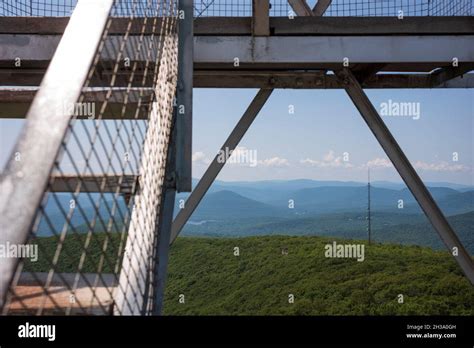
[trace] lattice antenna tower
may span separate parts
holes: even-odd
[[[371,192],[370,173],[370,166],[368,169],[368,183],[367,188],[368,192],[367,211],[367,231],[368,243],[371,244],[372,235],[371,224]]]

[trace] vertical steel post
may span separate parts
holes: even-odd
[[[270,34],[269,16],[270,4],[269,0],[252,0],[252,36],[269,36]]]
[[[159,234],[155,249],[152,280],[151,284],[153,288],[152,290],[153,296],[151,310],[152,315],[161,315],[163,310],[164,295],[166,283],[169,255],[171,230],[176,193],[176,136],[177,130],[174,126],[171,137],[171,141],[168,153],[166,168],[165,179],[159,217],[158,228]],[[175,121],[176,117],[177,112],[175,110]]]
[[[192,187],[192,118],[193,84],[193,21],[194,13],[193,0],[179,0],[178,11],[178,75],[176,99],[177,103],[174,113],[174,124],[172,132],[170,145],[168,150],[165,177],[157,230],[159,234],[155,247],[152,264],[151,289],[152,296],[151,311],[152,315],[162,315],[169,256],[171,230],[176,192],[182,192],[191,191]]]
[[[176,183],[177,192],[190,192],[192,189],[192,121],[193,87],[193,23],[194,17],[193,0],[179,0],[178,25],[178,72],[177,95],[177,106],[178,110],[176,124]]]
[[[368,217],[367,215],[368,223],[367,229],[368,233],[368,243],[370,246],[371,242],[371,233],[372,235],[371,226],[371,194],[370,175],[370,168],[368,168],[368,211]]]

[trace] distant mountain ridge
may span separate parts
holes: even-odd
[[[284,209],[263,203],[240,195],[232,191],[227,190],[223,190],[207,194],[200,203],[193,215],[193,219],[224,219],[237,216],[248,217],[253,217],[274,216],[287,213]],[[178,206],[179,202],[176,203]]]
[[[214,187],[217,189],[221,189],[224,187],[247,187],[263,189],[273,188],[281,189],[285,188],[295,190],[305,188],[331,186],[366,186],[368,182],[328,180],[298,179],[294,179],[292,180],[271,180],[249,181],[226,181],[216,180],[210,188]],[[430,187],[445,187],[457,190],[474,190],[474,185],[468,185],[446,182],[429,182],[429,181],[424,184]],[[402,182],[380,181],[371,181],[371,184],[376,187],[394,189],[401,189],[406,188],[406,185]],[[199,181],[199,179],[193,177],[193,188]]]
[[[270,234],[336,235],[347,238],[363,238],[366,234],[367,200],[367,184],[351,182],[332,182],[332,186],[306,187],[311,184],[318,185],[323,183],[310,180],[295,180],[290,182],[282,181],[271,181],[255,183],[234,183],[217,182],[209,190],[189,220],[196,225],[186,224],[183,234],[190,234],[220,236],[234,236]],[[385,239],[398,238],[394,241],[412,240],[416,244],[440,247],[431,239],[425,240],[419,236],[432,236],[433,232],[416,201],[408,189],[403,187],[395,188],[378,187],[374,185],[371,189],[373,224],[375,229],[387,231]],[[460,223],[462,236],[467,239],[474,223],[474,190],[461,191],[448,187],[429,187],[430,192],[446,216],[462,216]],[[108,208],[103,200],[98,210],[100,218],[95,218],[97,210],[94,206],[100,197],[96,194],[80,194],[76,202],[76,206],[71,222],[78,232],[88,230],[87,221],[96,220],[95,231],[102,232],[106,227],[113,211],[112,196],[105,196]],[[39,236],[51,236],[53,228],[58,235],[63,228],[65,217],[61,209],[68,213],[71,194],[56,194],[56,199],[50,198],[46,210],[50,219],[49,223],[42,221],[39,230]],[[180,206],[189,194],[179,194],[176,201],[175,215],[179,213]],[[125,200],[121,198],[114,215],[119,215],[117,209],[126,212]],[[122,228],[119,222],[113,229],[120,232]],[[403,208],[399,209],[399,200],[403,200]],[[418,229],[431,232],[415,233]]]
[[[215,187],[206,194],[192,218],[212,218],[216,219],[240,216],[244,218],[248,212],[250,216],[291,216],[305,214],[325,214],[341,212],[362,211],[367,209],[368,193],[367,186],[328,186],[290,190],[286,188],[280,189],[256,189],[235,187],[227,187],[221,191]],[[405,188],[399,190],[375,187],[371,187],[371,210],[376,211],[388,211],[405,214],[421,214],[422,212],[417,202],[409,190]],[[474,210],[474,191],[460,192],[452,188],[440,187],[429,187],[429,191],[445,214],[449,215],[465,213]],[[179,209],[179,199],[187,200],[182,194],[177,201],[175,214]],[[290,204],[294,208],[290,210]],[[247,209],[246,204],[251,208]]]

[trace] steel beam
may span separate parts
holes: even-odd
[[[252,0],[252,36],[270,36],[269,12],[270,6],[269,0]]]
[[[438,206],[419,176],[387,127],[355,77],[349,69],[344,69],[336,73],[345,87],[347,93],[361,114],[363,118],[398,172],[417,201],[427,217],[454,258],[470,282],[474,285],[474,263],[471,257],[468,253]]]
[[[270,17],[270,25],[273,36],[304,36],[308,35],[325,36],[345,35],[354,36],[393,35],[474,35],[474,17],[405,17],[402,21],[395,17],[332,17],[302,16],[291,19],[284,17]],[[196,36],[207,35],[249,35],[249,25],[245,18],[208,18],[197,21],[196,26]]]
[[[301,72],[269,71],[262,72],[248,70],[250,71],[195,71],[194,86],[201,88],[272,88],[295,89],[339,89],[344,88],[335,75],[326,75],[320,72]],[[457,77],[444,83],[435,85],[433,83],[431,74],[377,74],[365,80],[362,84],[363,88],[374,89],[401,89],[405,88],[416,89],[445,88],[474,88],[474,74],[466,74],[461,77]]]
[[[176,151],[177,149],[175,140],[177,135],[174,129],[172,135],[167,158],[167,162],[163,195],[160,207],[159,222],[158,229],[159,235],[155,247],[153,275],[152,276],[151,289],[153,296],[151,310],[152,315],[162,315],[164,303],[165,288],[168,271],[169,253],[171,233],[174,213],[174,209],[176,194]]]
[[[74,192],[78,187],[81,192],[90,192],[88,193],[98,192],[119,193],[127,195],[131,195],[137,190],[138,182],[138,175],[86,175],[79,177],[75,175],[52,175],[49,188],[50,192]]]
[[[176,187],[178,192],[190,192],[192,189],[192,123],[193,119],[192,115],[193,107],[193,54],[194,50],[193,43],[193,17],[194,15],[193,0],[179,0],[179,7],[180,14],[178,24],[178,73],[177,96],[177,103],[178,107],[176,125],[177,130],[176,139],[176,181],[177,179]]]
[[[194,211],[225,164],[225,162],[219,161],[219,153],[214,159],[197,185],[188,198],[185,203],[185,208],[180,211],[173,222],[170,242],[172,244]],[[221,149],[225,153],[230,153],[235,149],[258,114],[272,93],[273,89],[262,89],[257,94],[225,142]]]
[[[294,11],[298,16],[312,16],[313,14],[312,10],[311,9],[306,2],[306,0],[288,0],[288,2]]]
[[[305,71],[307,72],[279,71],[227,70],[219,71],[197,70],[194,74],[194,83],[195,87],[204,88],[275,88],[308,89],[340,89],[345,87],[340,82],[335,75],[325,74],[325,71]],[[378,74],[368,77],[361,84],[363,88],[375,89],[414,88],[420,89],[435,88],[474,88],[474,74],[466,74],[462,77],[458,77],[441,84],[434,84],[432,74],[427,73],[421,74],[401,74]]]
[[[286,71],[272,70],[262,71],[233,69],[235,70],[194,70],[193,84],[195,88],[259,88],[269,89],[273,88],[310,89],[340,89],[344,87],[334,75],[326,74],[324,70],[306,71]],[[381,73],[367,78],[361,84],[363,88],[373,89],[414,88],[418,89],[437,88],[474,88],[474,74],[469,73],[453,78],[441,83],[435,75],[428,73],[411,74],[395,73]],[[0,118],[24,118],[35,95],[37,90],[25,90],[18,88],[0,89]],[[121,114],[122,103],[117,98],[117,102],[110,100],[101,119],[147,119],[147,113],[148,101],[142,102],[143,110],[138,115],[134,114],[138,105],[133,101],[128,101],[125,113]],[[91,102],[100,101],[102,93],[95,95],[86,93],[86,101]],[[86,119],[87,117],[77,116],[77,119]]]
[[[162,205],[160,228],[160,232],[157,250],[154,279],[153,286],[154,295],[153,300],[152,315],[162,315],[163,312],[164,302],[165,287],[168,273],[169,253],[171,233],[176,192],[176,188],[167,188],[164,193]]]
[[[352,70],[357,79],[361,84],[368,79],[374,76],[386,66],[386,64],[382,63],[380,64],[364,64],[356,65]]]
[[[330,36],[335,35],[349,35],[353,36],[368,35],[472,35],[474,31],[474,17],[470,16],[435,17],[405,17],[402,21],[395,17],[321,17],[311,16],[308,11],[308,16],[291,18],[283,17],[270,17],[271,35],[293,35],[297,36],[312,35]],[[28,34],[32,41],[35,36],[48,35],[62,35],[70,18],[42,17],[0,17],[0,34],[12,34],[21,35]],[[194,36],[252,35],[252,17],[200,17],[194,19]],[[129,28],[130,18],[114,18],[108,31],[112,35],[123,35],[127,32],[131,35],[141,35],[142,29],[146,30],[144,35],[160,32],[161,21],[158,17],[157,29],[151,21],[143,29],[144,18],[135,18]],[[5,39],[9,36],[0,36]],[[139,24],[135,25],[134,21]]]
[[[434,88],[474,88],[474,75],[473,73],[469,73],[449,80],[445,82],[438,85],[431,87]]]
[[[207,64],[212,64],[215,69],[219,65],[228,68],[233,62],[235,57],[239,57],[240,67],[258,64],[269,70],[274,65],[285,65],[288,69],[292,67],[304,67],[309,68],[323,64],[337,64],[342,65],[343,59],[347,57],[350,64],[369,63],[436,63],[443,65],[451,62],[455,56],[459,62],[474,62],[474,35],[444,36],[430,36],[332,36],[322,37],[318,36],[268,37],[249,37],[243,36],[195,37],[195,49],[194,62],[196,66]]]
[[[313,9],[313,12],[315,16],[323,16],[327,9],[331,4],[332,0],[318,0]]]
[[[309,16],[322,17],[325,12],[333,0],[318,0],[312,10],[310,8],[306,2],[306,0],[288,0],[288,2],[298,16],[306,16],[311,17]]]
[[[112,0],[83,0],[78,2],[41,85],[40,89],[33,102],[28,113],[27,120],[0,181],[0,243],[23,244],[27,241],[34,218],[66,131],[71,117],[64,105],[75,103],[78,99],[99,45],[113,2]],[[7,290],[17,265],[18,259],[5,259],[0,264],[0,308],[3,306]],[[23,160],[17,162],[12,155],[17,152],[21,153]]]
[[[442,68],[432,73],[432,79],[431,84],[434,86],[439,86],[449,81],[465,74],[470,71],[474,70],[474,63],[469,63],[467,64],[461,64],[457,67],[451,66]]]
[[[460,16],[442,17],[438,16],[416,17],[405,17],[402,21],[395,17],[324,17],[310,16],[309,11],[307,16],[300,16],[292,18],[282,17],[269,17],[269,24],[272,36],[287,35],[295,36],[316,35],[330,36],[339,35],[349,35],[353,36],[368,35],[472,35],[474,31],[474,16]],[[36,17],[0,17],[0,35],[4,34],[29,35],[32,41],[35,36],[50,35],[62,35],[68,22],[69,18]],[[252,35],[252,17],[200,17],[194,19],[194,36]],[[161,19],[157,19],[156,28],[154,25],[155,21],[149,21],[145,26],[143,18],[134,18],[129,29],[130,18],[114,18],[108,31],[109,35],[123,35],[127,32],[131,35],[140,35],[143,28],[145,35],[160,32]],[[9,36],[0,36],[4,41]],[[134,21],[139,24],[135,25]]]
[[[208,87],[209,83],[200,86],[200,77],[208,75],[219,79],[217,75],[221,74],[224,79],[228,77],[231,70],[237,79],[242,72],[242,77],[248,77],[249,73],[255,74],[256,79],[260,79],[263,75],[270,77],[273,73],[277,78],[280,72],[286,77],[290,73],[297,78],[302,76],[309,75],[316,71],[331,70],[340,69],[341,63],[325,64],[289,64],[281,64],[269,67],[265,64],[260,64],[250,65],[236,69],[232,66],[227,65],[207,64],[201,64],[194,67],[194,87]],[[27,87],[40,85],[46,69],[23,69],[19,70],[5,69],[0,68],[0,86],[6,86],[7,89],[23,86]],[[450,62],[443,63],[389,64],[385,65],[381,72],[385,72],[398,73],[396,80],[403,77],[403,72],[428,73],[441,67],[450,66]],[[100,76],[93,77],[90,81],[90,86],[95,88],[108,86],[109,78],[106,71]],[[130,86],[143,87],[148,88],[154,86],[150,78],[142,85],[143,75],[136,73]],[[117,78],[115,87],[126,87],[130,84],[123,78]],[[382,87],[392,85],[389,83],[382,83]],[[238,87],[236,83],[229,83],[230,86]],[[216,86],[222,85],[221,81],[216,81]],[[391,77],[384,78],[390,83]],[[311,86],[307,88],[314,88],[319,87],[316,85]],[[375,85],[371,84],[370,88],[377,88]],[[0,91],[0,97],[5,94]],[[294,88],[301,88],[297,84]],[[468,64],[469,62],[458,65]],[[119,71],[116,75],[120,75]]]
[[[69,21],[70,17],[0,17],[0,34],[23,34],[46,35],[62,35]],[[114,17],[107,31],[108,35],[118,35],[127,33],[132,36],[150,35],[159,33],[165,30],[163,27],[168,21],[168,17],[159,17],[150,21],[145,20],[149,17]],[[168,32],[175,33],[175,28],[165,28]]]
[[[127,90],[120,88],[107,89],[103,88],[87,88],[82,90],[82,94],[83,98],[82,103],[94,104],[96,110],[100,109],[107,98],[107,92],[111,93],[105,108],[104,112],[100,115],[102,120],[115,119],[147,119],[148,115],[148,108],[154,96],[154,92],[152,88],[139,88]],[[25,118],[31,104],[39,90],[39,87],[13,87],[11,88],[0,88],[0,118]],[[75,119],[89,119],[88,115],[76,115]],[[140,109],[138,113],[136,112],[138,108]]]
[[[194,36],[194,66],[212,64],[215,69],[218,63],[224,68],[232,66],[235,57],[239,57],[240,65],[249,64],[260,64],[267,69],[276,64],[286,64],[287,68],[296,67],[300,68],[302,63],[308,68],[323,64],[342,64],[343,58],[348,57],[351,64],[366,63],[404,63],[408,64],[423,63],[433,63],[450,64],[455,56],[461,62],[474,62],[474,35],[447,35],[443,36],[435,35],[367,35],[353,36],[349,35],[319,36],[279,36],[261,37],[220,35],[222,36]],[[59,36],[41,35],[9,35],[0,35],[0,68],[14,69],[15,58],[21,57],[23,64],[22,68],[16,68],[20,72],[24,69],[43,66],[49,62],[57,46]],[[101,59],[105,64],[115,58],[104,53]]]

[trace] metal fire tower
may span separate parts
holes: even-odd
[[[169,248],[225,164],[214,159],[196,187],[191,187],[192,121],[192,88],[259,88],[258,92],[221,148],[227,153],[235,149],[274,90],[281,88],[308,89],[344,89],[467,278],[474,284],[474,264],[470,256],[366,94],[364,89],[419,88],[474,88],[474,50],[474,6],[471,0],[317,0],[237,0],[233,1],[151,0],[0,0],[0,118],[26,119],[0,179],[0,243],[23,244],[48,239],[41,252],[48,271],[35,271],[34,266],[16,259],[0,260],[0,306],[4,314],[21,312],[41,314],[116,314],[151,315],[161,313],[166,279]],[[176,192],[191,192],[186,204],[173,221],[173,210]],[[40,300],[35,302],[24,293],[29,285],[40,289]],[[78,261],[73,265],[65,266],[65,259]]]

